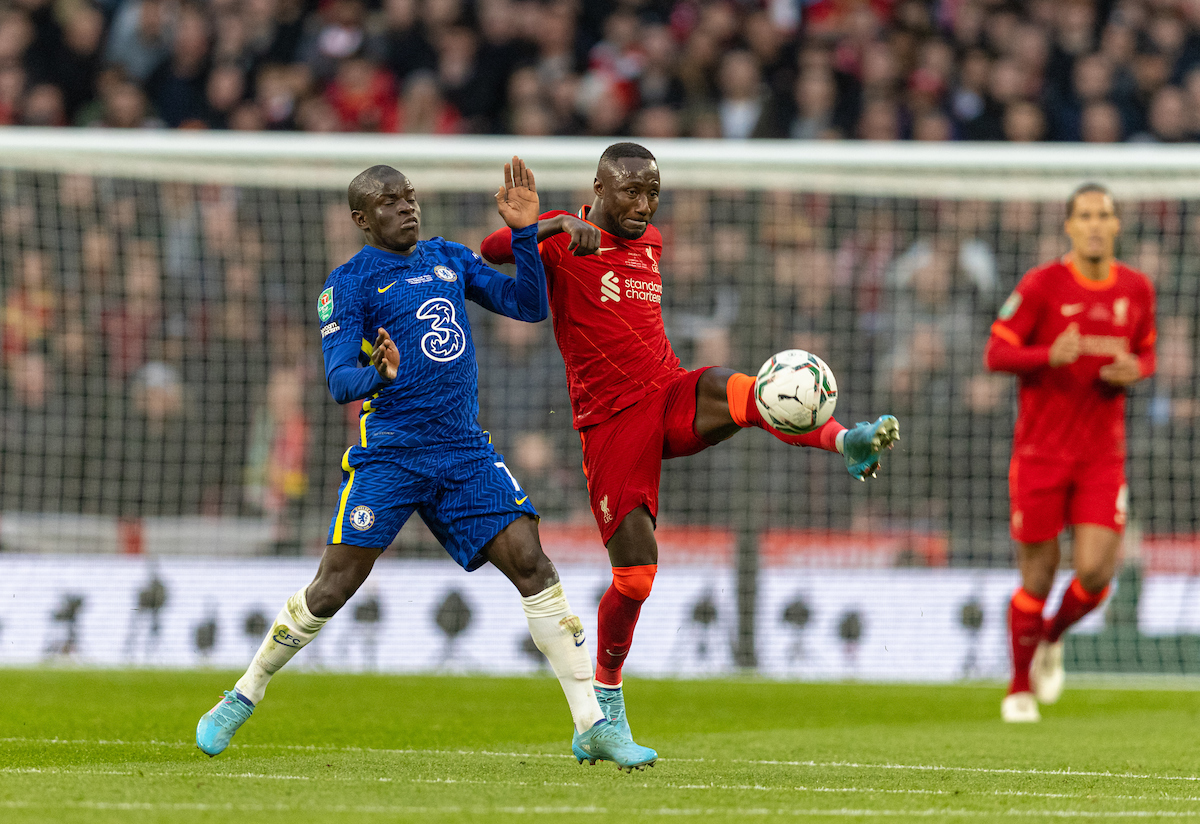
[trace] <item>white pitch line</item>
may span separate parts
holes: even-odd
[[[1153,801],[1179,803],[1200,803],[1200,796],[1120,795],[1087,792],[1081,793],[1058,793],[1012,790],[960,791],[909,788],[837,787],[797,785],[773,786],[758,784],[678,784],[669,781],[637,784],[627,781],[626,786],[648,789],[784,792],[836,794],[874,794],[940,796],[1018,797],[1077,800],[1100,799],[1126,801]],[[188,771],[107,770],[47,768],[0,768],[0,774],[23,774],[77,776],[110,776],[197,779],[227,779],[369,783],[402,783],[441,785],[484,785],[525,787],[582,788],[590,786],[581,782],[525,781],[483,779],[362,777],[344,776],[310,776],[279,774],[206,772]]]
[[[1200,775],[1170,775],[1065,769],[1011,768],[995,768],[922,764],[868,763],[841,761],[754,759],[660,758],[664,762],[719,764],[735,764],[876,770],[902,770],[936,772],[964,772],[981,774],[1071,777],[1093,777],[1117,779],[1200,782]],[[236,745],[245,749],[276,749],[300,752],[338,752],[395,755],[447,756],[568,759],[574,757],[564,753],[539,753],[480,750],[458,750],[360,747],[354,746],[251,743]],[[138,741],[8,737],[0,739],[0,743],[135,746],[161,746],[177,748],[193,748],[193,743],[182,741]]]
[[[568,806],[511,806],[494,808],[453,806],[326,805],[272,805],[134,802],[78,802],[57,800],[44,802],[0,801],[0,809],[28,809],[48,807],[112,811],[161,811],[285,812],[302,809],[306,812],[402,815],[465,814],[480,818],[497,814],[545,816],[610,814],[609,809],[595,806],[574,807]],[[749,816],[840,817],[936,817],[993,818],[997,817],[1112,818],[1200,818],[1200,812],[1186,812],[1147,810],[1110,811],[1042,810],[1019,810],[991,811],[934,808],[907,810],[891,809],[813,808],[686,808],[662,807],[641,809],[621,808],[610,812],[626,816]]]

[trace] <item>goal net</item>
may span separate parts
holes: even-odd
[[[630,673],[708,675],[748,668],[783,678],[953,679],[1002,677],[1007,669],[1005,609],[1016,580],[1008,528],[1007,471],[1015,406],[1015,378],[985,372],[981,353],[996,311],[1024,271],[1067,250],[1062,228],[1066,196],[1086,179],[1111,186],[1123,221],[1118,255],[1156,282],[1159,304],[1159,373],[1129,393],[1129,527],[1113,597],[1068,636],[1067,668],[1103,672],[1190,673],[1200,671],[1200,537],[1197,521],[1197,325],[1200,319],[1200,161],[1192,149],[703,142],[649,144],[662,166],[663,313],[669,337],[688,368],[720,363],[752,374],[772,352],[795,347],[817,352],[834,370],[841,391],[836,417],[847,425],[890,411],[901,419],[902,440],[870,484],[852,482],[837,455],[788,447],[753,429],[696,456],[664,463],[659,519],[660,572],[629,660]],[[0,448],[0,665],[68,660],[91,664],[242,667],[283,599],[312,577],[338,494],[340,454],[356,435],[356,407],[338,407],[325,391],[315,303],[326,275],[362,246],[345,201],[346,183],[367,165],[390,163],[414,180],[423,212],[423,237],[442,236],[473,247],[501,224],[492,199],[505,160],[519,153],[536,172],[543,207],[574,210],[587,201],[602,142],[0,130],[0,260],[3,336]],[[463,574],[415,517],[354,599],[296,665],[339,669],[529,672],[541,666],[510,587],[494,569]],[[480,365],[480,420],[542,516],[541,536],[594,640],[595,605],[611,576],[588,504],[563,371],[549,324],[525,325],[477,310],[471,316]]]

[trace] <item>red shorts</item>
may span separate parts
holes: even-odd
[[[1013,455],[1009,476],[1011,520],[1010,529],[1013,539],[1023,543],[1035,543],[1048,540],[1058,535],[1067,524],[1095,524],[1123,533],[1127,510],[1127,492],[1123,455],[1106,455],[1073,461],[1034,455]]]
[[[696,454],[711,445],[696,434],[694,428],[697,382],[708,367],[691,372],[680,371],[670,382],[607,420],[580,430],[584,468],[591,507],[605,544],[610,540],[625,516],[639,506],[645,506],[653,518],[657,517],[662,459]]]

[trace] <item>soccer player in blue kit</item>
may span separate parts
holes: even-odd
[[[472,250],[440,238],[418,241],[421,212],[412,182],[390,166],[373,166],[354,178],[347,191],[352,218],[365,235],[365,248],[329,276],[317,304],[328,387],[339,404],[365,399],[359,423],[359,440],[342,457],[343,480],[326,547],[314,580],[287,600],[245,674],[197,725],[197,746],[211,757],[221,753],[263,697],[270,677],[307,644],[359,588],[410,515],[416,510],[449,554],[469,572],[489,561],[513,582],[520,594],[532,638],[549,661],[565,693],[574,722],[573,754],[581,761],[608,760],[629,771],[656,762],[656,751],[633,743],[604,718],[592,688],[592,665],[580,619],[571,612],[554,566],[540,548],[536,511],[478,423],[478,369],[464,302],[469,299],[494,312],[528,322],[542,321],[549,315],[545,275],[537,247],[538,198],[532,172],[515,156],[496,195],[498,210],[512,231],[517,272],[515,280],[486,266]]]

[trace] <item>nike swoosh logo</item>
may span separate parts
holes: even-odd
[[[527,495],[519,499],[516,499],[515,502],[518,506],[522,504],[528,499],[528,495]]]
[[[586,642],[586,638],[583,638],[575,642],[575,647],[579,647],[583,646]]]
[[[615,251],[618,247],[599,247],[597,251],[600,252],[611,251]]]
[[[393,281],[393,282],[382,288],[378,288],[377,291],[381,294],[387,291],[393,286],[394,286],[397,281]]]
[[[1080,304],[1063,305],[1061,308],[1061,312],[1064,317],[1069,317],[1079,313],[1084,310],[1084,306],[1081,302]]]

